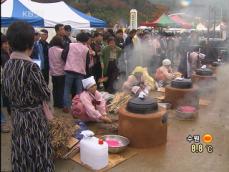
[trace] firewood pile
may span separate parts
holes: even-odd
[[[78,131],[79,127],[79,126],[75,124],[73,119],[65,118],[67,117],[57,116],[59,117],[55,117],[52,121],[49,122],[50,128],[51,140],[51,144],[53,148],[54,152],[54,157],[57,158],[62,158],[62,157],[68,150],[67,144],[71,137],[75,135],[77,129]]]

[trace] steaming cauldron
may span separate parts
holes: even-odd
[[[193,86],[191,79],[183,79],[179,78],[181,79],[176,79],[172,81],[170,86],[166,86],[165,89],[165,100],[163,101],[170,103],[172,106],[172,108],[176,108],[179,106],[186,105],[190,105],[196,107],[198,107],[199,103],[199,98],[198,87],[195,85]]]
[[[189,79],[181,78],[183,79],[176,79],[171,81],[171,87],[175,88],[186,89],[192,88],[192,81]]]
[[[162,108],[159,108],[157,102],[153,99],[149,97],[145,97],[145,99],[134,98],[129,100],[128,104],[124,106],[119,109],[119,126],[118,131],[120,135],[127,137],[130,141],[130,146],[138,148],[144,148],[153,147],[162,144],[166,143],[167,135],[167,117],[166,110]]]
[[[213,71],[211,69],[207,68],[198,68],[200,69],[196,69],[195,73],[196,71],[196,75],[203,76],[212,76],[213,75]]]
[[[213,72],[212,70],[208,68],[203,69],[199,68],[201,69],[198,69],[194,72],[196,73],[192,75],[192,79],[193,83],[199,84],[199,83],[204,81],[205,82],[207,83],[205,84],[212,84],[208,82],[211,82],[216,80],[216,76],[212,74],[214,73]]]
[[[217,74],[218,70],[222,64],[222,62],[221,62],[216,61],[212,63],[209,68],[213,71],[214,74]]]
[[[147,97],[143,99],[138,98],[134,98],[129,100],[127,105],[127,109],[129,112],[142,114],[142,115],[153,112],[158,111],[158,106],[157,102],[153,99],[149,97]]]

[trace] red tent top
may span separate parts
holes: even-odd
[[[192,24],[191,24],[187,22],[179,16],[178,15],[177,15],[170,16],[171,19],[177,23],[179,23],[183,28],[187,29],[191,29],[192,28]]]
[[[170,17],[164,14],[160,16],[157,20],[143,23],[140,25],[144,26],[148,26],[155,27],[155,26],[160,27],[169,27],[167,26],[174,27],[178,27],[181,25],[170,18]]]
[[[147,22],[142,22],[140,25],[142,26],[153,27],[156,26],[152,24],[152,22],[145,21]]]

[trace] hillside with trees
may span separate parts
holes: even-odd
[[[167,12],[168,8],[165,5],[153,4],[147,0],[64,0],[66,3],[78,9],[83,12],[104,20],[107,21],[109,26],[114,26],[114,24],[118,23],[124,25],[124,26],[129,24],[129,11],[133,8],[138,10],[138,22],[140,23],[144,21],[147,21],[158,18],[162,13]],[[57,2],[60,0],[33,0],[33,1],[45,3],[52,2]]]

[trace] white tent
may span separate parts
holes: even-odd
[[[90,22],[82,17],[78,15],[71,10],[68,5],[67,5],[62,1],[54,3],[39,3],[26,0],[20,0],[21,3],[32,11],[36,14],[44,19],[44,25],[47,27],[52,27],[59,23],[61,23],[65,25],[70,25],[74,28],[81,28],[90,27]]]
[[[215,30],[218,31],[220,31],[225,30],[226,26],[225,23],[222,22],[220,23],[219,24],[215,26]],[[210,30],[212,30],[210,31],[214,30],[214,28],[213,26]]]
[[[202,23],[199,23],[198,25],[197,23],[196,30],[202,31],[206,31],[207,30],[207,26],[206,28]]]
[[[5,17],[9,17],[8,18],[12,16],[13,8],[13,0],[6,0],[3,4],[1,1],[1,16]]]

